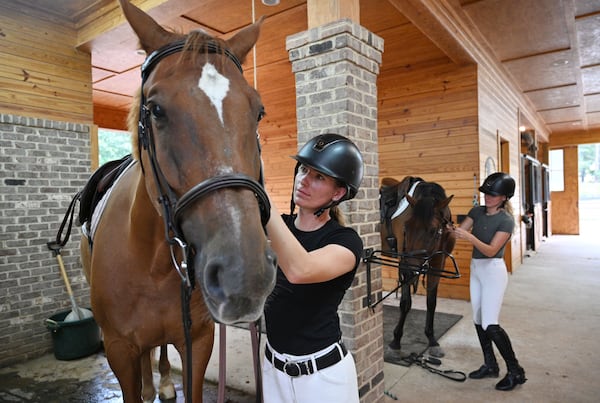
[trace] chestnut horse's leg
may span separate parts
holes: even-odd
[[[203,323],[198,322],[200,334],[193,338],[192,351],[192,403],[202,403],[203,393],[203,383],[206,370],[212,352],[214,340],[214,324],[211,320]],[[187,403],[187,366],[188,366],[185,343],[175,346],[181,357],[182,361],[182,374],[184,393]]]
[[[165,400],[174,399],[176,396],[176,392],[174,384],[172,380],[170,370],[172,369],[168,360],[167,349],[167,345],[161,345],[160,348],[160,354],[158,366],[160,375],[159,392],[159,396],[160,400]]]
[[[112,338],[105,334],[104,342],[107,359],[112,370],[118,380],[123,394],[122,398],[124,403],[141,402],[142,381],[141,374],[142,367],[141,364],[141,355],[138,348],[123,340]]]
[[[153,375],[152,360],[154,352],[154,348],[149,351],[142,354],[141,359],[142,381],[142,396],[143,402],[154,402],[156,394],[156,390],[154,386],[153,379]]]
[[[401,350],[401,343],[400,343],[403,333],[403,328],[408,314],[412,306],[411,290],[410,289],[411,282],[406,282],[406,277],[401,274],[401,294],[399,306],[400,314],[398,323],[395,328],[393,333],[394,337],[393,341],[389,345],[390,349]]]

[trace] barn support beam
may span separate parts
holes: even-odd
[[[296,108],[299,146],[318,134],[329,132],[345,135],[355,142],[363,154],[365,161],[365,173],[361,188],[356,198],[341,205],[348,223],[361,235],[365,247],[379,248],[378,215],[378,188],[379,179],[377,125],[377,78],[382,59],[383,39],[348,19],[342,19],[288,37],[286,43],[296,83]],[[362,402],[384,402],[383,345],[381,341],[382,333],[382,311],[372,312],[367,306],[366,289],[366,266],[361,264],[352,287],[348,290],[340,307],[341,324],[344,341],[354,355],[357,365],[359,392]],[[376,267],[372,272],[372,289],[374,293],[382,292],[381,267]]]

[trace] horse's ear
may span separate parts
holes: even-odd
[[[417,200],[411,196],[407,194],[405,195],[406,199],[408,202],[410,206],[415,207],[416,203],[417,205]]]
[[[163,28],[153,19],[143,11],[137,7],[133,5],[127,0],[118,0],[125,16],[131,27],[138,37],[142,48],[149,54],[153,51],[175,40],[180,36],[167,31]]]
[[[439,209],[442,209],[447,207],[451,201],[453,199],[454,195],[452,195],[447,198],[436,203],[436,207]]]
[[[264,16],[262,16],[255,23],[241,30],[231,38],[227,40],[231,50],[236,57],[243,63],[246,56],[255,44],[257,42],[260,32],[260,28],[264,20]]]

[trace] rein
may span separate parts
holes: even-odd
[[[403,360],[410,364],[415,364],[423,368],[432,373],[437,374],[451,380],[458,382],[464,382],[467,378],[465,373],[461,371],[451,370],[442,370],[433,367],[428,364],[431,364],[437,366],[441,365],[441,360],[434,357],[425,357],[421,354],[411,353],[408,357]]]
[[[237,187],[242,187],[251,190],[257,199],[260,211],[263,229],[270,218],[270,203],[264,188],[263,168],[261,163],[259,182],[242,173],[216,176],[208,179],[194,186],[178,199],[161,170],[156,157],[156,147],[150,117],[150,111],[146,103],[143,88],[151,72],[162,59],[173,54],[186,50],[186,40],[179,40],[162,47],[151,53],[144,62],[141,68],[142,82],[138,129],[138,139],[140,152],[145,149],[149,158],[154,179],[159,195],[158,200],[162,207],[165,230],[165,238],[170,247],[171,258],[174,266],[182,280],[181,292],[182,310],[182,317],[185,337],[187,369],[186,374],[186,401],[192,402],[192,374],[191,321],[190,305],[191,293],[194,287],[194,279],[193,266],[188,264],[189,249],[179,224],[183,211],[197,200],[219,189]],[[212,42],[208,42],[199,50],[207,53],[222,54],[234,63],[242,75],[243,70],[240,62],[232,52]],[[182,260],[178,262],[176,255],[177,247],[180,251]],[[260,154],[260,144],[257,134],[257,146]]]

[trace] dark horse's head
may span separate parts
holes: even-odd
[[[240,64],[257,41],[262,20],[244,29],[228,40],[214,38],[201,31],[194,31],[186,35],[169,32],[157,24],[151,17],[125,0],[120,0],[125,16],[138,37],[141,46],[149,56],[142,67],[142,86],[138,105],[134,105],[130,114],[130,125],[134,121],[133,132],[140,134],[136,153],[144,170],[147,191],[159,214],[165,217],[173,238],[181,239],[188,247],[189,264],[194,268],[196,281],[201,287],[206,305],[215,320],[226,324],[259,319],[264,303],[274,284],[276,259],[268,244],[263,226],[268,218],[270,204],[262,187],[261,159],[257,135],[258,122],[264,113],[259,93],[244,79]]]
[[[446,226],[451,223],[451,214],[449,204],[454,196],[447,197],[444,189],[438,184],[434,182],[428,182],[418,177],[407,176],[401,181],[389,177],[383,178],[380,190],[381,226],[380,231],[383,253],[417,254],[423,257],[437,251],[451,252],[454,245],[454,237]]]
[[[405,251],[410,254],[423,257],[430,256],[435,252],[452,252],[455,240],[449,226],[452,222],[451,213],[448,206],[454,195],[447,197],[443,188],[435,182],[422,182],[414,196],[407,195],[406,198],[413,211],[405,223],[404,235]],[[432,267],[441,271],[444,267]],[[439,263],[444,262],[440,254]],[[434,259],[434,264],[439,259]]]

